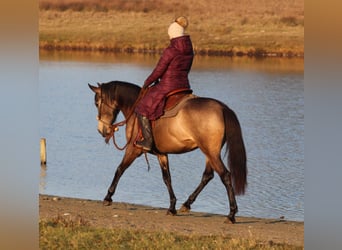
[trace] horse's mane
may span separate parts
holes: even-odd
[[[141,89],[141,87],[135,84],[127,82],[121,81],[112,81],[105,83],[101,84],[101,88],[103,95],[103,97],[107,103],[114,99],[119,101],[121,100],[118,100],[120,96],[124,95],[126,101],[134,103]]]

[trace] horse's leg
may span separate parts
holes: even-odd
[[[208,183],[214,177],[214,173],[212,168],[207,159],[206,161],[206,167],[204,172],[202,176],[202,179],[200,183],[193,193],[190,195],[186,202],[184,202],[180,210],[180,211],[185,212],[186,212],[190,211],[191,207],[191,205],[196,199],[199,194]]]
[[[139,155],[140,153],[134,149],[128,147],[125,152],[125,154],[121,162],[117,168],[114,177],[106,195],[103,202],[103,205],[107,206],[111,205],[112,201],[112,198],[111,198],[114,194],[118,183],[120,178],[126,170]]]
[[[227,191],[228,197],[229,198],[230,212],[228,215],[229,222],[227,219],[227,222],[235,223],[236,222],[235,217],[235,215],[238,211],[238,209],[232,184],[231,175],[231,174],[224,165],[220,156],[217,157],[213,158],[212,158],[211,162],[214,169],[217,172],[221,179]]]
[[[236,222],[235,215],[238,211],[238,209],[235,197],[234,190],[232,184],[231,177],[231,173],[226,168],[224,172],[220,177],[221,179],[226,188],[228,195],[230,207],[230,213],[228,214],[228,218],[230,222],[234,224]]]
[[[177,212],[175,208],[177,200],[172,187],[170,171],[169,169],[168,156],[166,155],[160,155],[159,153],[158,158],[161,168],[164,182],[166,185],[169,193],[170,201],[170,206],[168,210],[167,214],[176,215]]]

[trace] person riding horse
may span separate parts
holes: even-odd
[[[163,113],[163,108],[165,103],[166,95],[172,91],[179,89],[190,89],[190,85],[188,75],[191,69],[194,55],[192,43],[189,35],[184,33],[188,25],[188,21],[186,17],[180,16],[169,26],[168,33],[170,40],[170,44],[163,52],[153,72],[148,76],[143,85],[143,89],[148,89],[147,93],[142,98],[135,108],[142,132],[143,139],[136,142],[136,146],[150,152],[153,144],[152,128],[151,127],[150,120],[157,120]]]

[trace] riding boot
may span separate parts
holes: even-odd
[[[152,147],[153,140],[152,136],[152,132],[150,122],[146,117],[139,114],[137,115],[142,131],[143,138],[141,141],[137,141],[136,144],[137,146],[142,148],[143,150],[150,151]]]

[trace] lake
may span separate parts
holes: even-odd
[[[248,180],[246,195],[236,197],[239,209],[237,216],[248,216],[266,218],[278,218],[282,216],[289,220],[304,221],[304,59],[289,59],[273,58],[265,59],[218,57],[206,57],[196,56],[189,78],[195,95],[215,98],[225,103],[236,112],[240,122],[247,152]],[[96,110],[93,93],[88,87],[88,83],[93,84],[117,80],[126,81],[142,85],[145,79],[152,71],[159,58],[158,55],[65,52],[51,52],[41,51],[39,72],[40,136],[46,138],[47,148],[47,166],[41,168],[39,193],[45,194],[97,200],[102,200],[106,194],[117,166],[123,157],[123,152],[116,149],[112,142],[108,146],[97,131]],[[169,196],[161,175],[161,171],[157,159],[152,155],[148,155],[151,167],[149,171],[144,157],[138,158],[124,174],[113,197],[115,201],[169,208]],[[169,155],[171,173],[174,190],[178,201],[177,209],[194,190],[200,182],[205,165],[204,156],[199,150],[180,155]],[[229,206],[226,191],[217,174],[202,192],[192,206],[192,210],[211,213],[228,214]],[[122,127],[116,136],[119,145],[125,145]],[[120,114],[117,121],[124,119]]]

